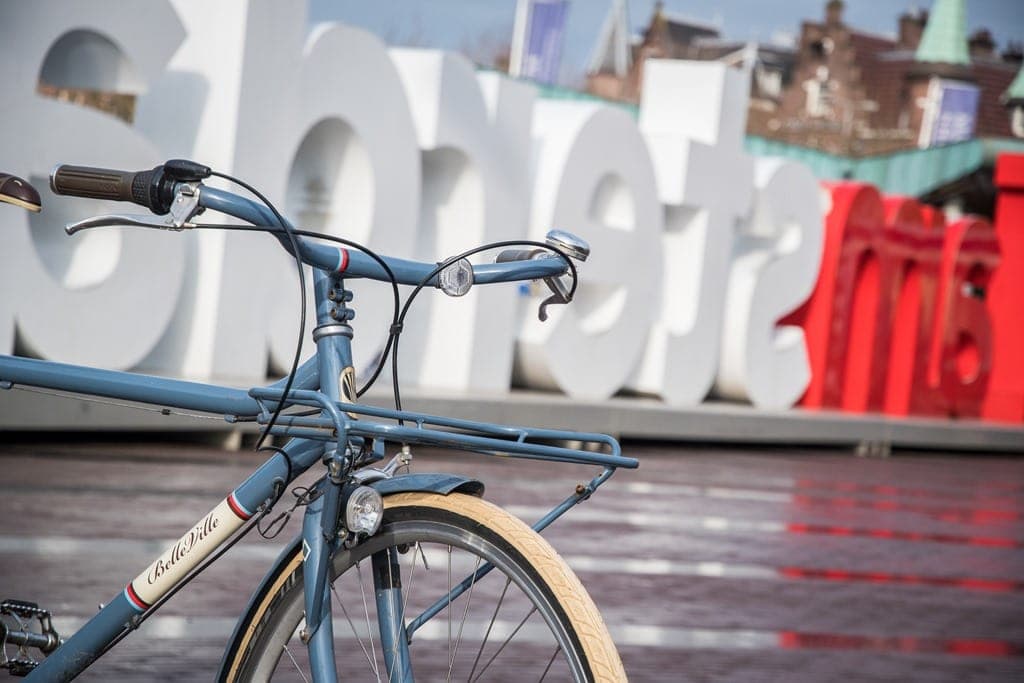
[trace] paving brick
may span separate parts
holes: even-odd
[[[578,570],[618,641],[624,663],[633,681],[1024,681],[1024,461],[1015,458],[902,453],[885,460],[862,459],[834,450],[690,448],[663,445],[626,448],[641,459],[640,470],[619,472],[593,499],[554,524],[546,536]],[[0,596],[37,599],[71,622],[86,618],[147,563],[158,549],[214,505],[261,461],[256,456],[179,443],[17,442],[0,444],[0,516],[6,523],[0,538]],[[82,680],[211,680],[231,624],[264,569],[296,524],[275,541],[248,540],[168,604],[156,617],[193,616],[206,638],[154,636],[142,629],[97,663]],[[489,500],[536,517],[596,473],[589,469],[458,454],[416,452],[415,470],[457,471],[486,481]],[[512,664],[497,670],[494,680],[518,681]]]

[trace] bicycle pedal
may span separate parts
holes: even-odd
[[[49,611],[39,607],[37,603],[12,599],[7,599],[0,602],[0,615],[15,615],[25,619],[35,617],[41,614],[48,618],[50,615]]]
[[[30,673],[39,665],[37,661],[25,659],[11,659],[1,664],[6,669],[10,675],[18,677],[25,677]]]
[[[22,600],[7,599],[0,602],[0,669],[5,669],[13,676],[27,676],[38,664],[28,652],[29,648],[34,648],[46,655],[52,652],[61,644],[62,640],[52,625],[51,613],[36,603]],[[8,646],[15,648],[13,656],[8,656]],[[33,620],[38,620],[38,626],[33,626]]]

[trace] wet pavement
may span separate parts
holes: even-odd
[[[724,449],[675,446],[627,446],[627,452],[642,458],[639,471],[621,471],[590,500],[555,524],[545,535],[575,569],[604,614],[632,681],[1024,681],[1024,458],[899,453],[889,459],[862,459],[842,451]],[[59,626],[74,627],[112,597],[167,544],[226,495],[261,460],[249,452],[231,453],[193,444],[36,442],[0,444],[0,596],[33,600],[53,610]],[[212,680],[227,637],[250,592],[296,524],[274,541],[247,539],[87,672],[82,680]],[[488,498],[532,522],[593,474],[591,469],[459,454],[417,452],[414,471],[457,471],[486,481]],[[514,670],[506,670],[495,679],[517,681]]]

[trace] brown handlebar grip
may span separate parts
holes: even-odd
[[[132,188],[136,173],[124,171],[81,166],[60,165],[50,174],[50,188],[57,194],[99,199],[122,201],[133,201]]]

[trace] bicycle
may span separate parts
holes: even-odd
[[[153,216],[115,214],[92,217],[67,226],[67,234],[112,225],[162,229],[241,229],[270,232],[295,259],[303,298],[300,329],[305,329],[305,267],[312,269],[316,323],[312,334],[317,354],[300,365],[301,335],[290,372],[280,381],[248,390],[0,354],[0,389],[22,385],[222,415],[230,423],[254,422],[261,430],[257,448],[272,455],[65,642],[53,628],[48,610],[14,599],[0,603],[0,666],[32,680],[69,680],[118,643],[253,528],[260,529],[296,478],[319,463],[326,471],[312,486],[292,489],[295,504],[272,523],[303,507],[301,533],[283,552],[253,594],[228,643],[217,679],[226,681],[284,679],[334,681],[338,676],[407,682],[415,677],[478,680],[499,656],[522,664],[521,675],[576,680],[625,680],[621,661],[600,615],[581,583],[539,532],[596,491],[619,467],[636,468],[638,461],[622,455],[619,443],[608,435],[498,425],[403,411],[398,383],[397,349],[405,317],[416,295],[429,286],[459,297],[478,284],[530,281],[545,283],[551,292],[538,311],[544,320],[547,306],[571,302],[576,286],[576,265],[590,254],[586,242],[566,232],[552,231],[544,242],[518,241],[484,245],[435,264],[384,257],[350,241],[294,228],[260,192],[243,182],[191,161],[171,160],[148,171],[132,172],[59,165],[49,177],[55,194],[132,202],[150,209]],[[409,472],[413,445],[437,446],[479,453],[592,465],[601,469],[531,527],[483,499],[484,483],[461,475]],[[394,311],[387,341],[371,378],[357,389],[351,349],[354,293],[344,283],[349,277],[384,281],[392,287]],[[359,398],[391,359],[395,409],[360,404]],[[0,199],[34,211],[40,208],[39,194],[23,180],[0,174]],[[206,210],[241,219],[247,225],[199,223],[196,218]],[[254,200],[202,182],[215,175],[252,192]],[[493,263],[470,264],[470,255],[504,247]],[[398,285],[415,287],[400,309]],[[283,446],[263,445],[268,437],[289,439]]]

